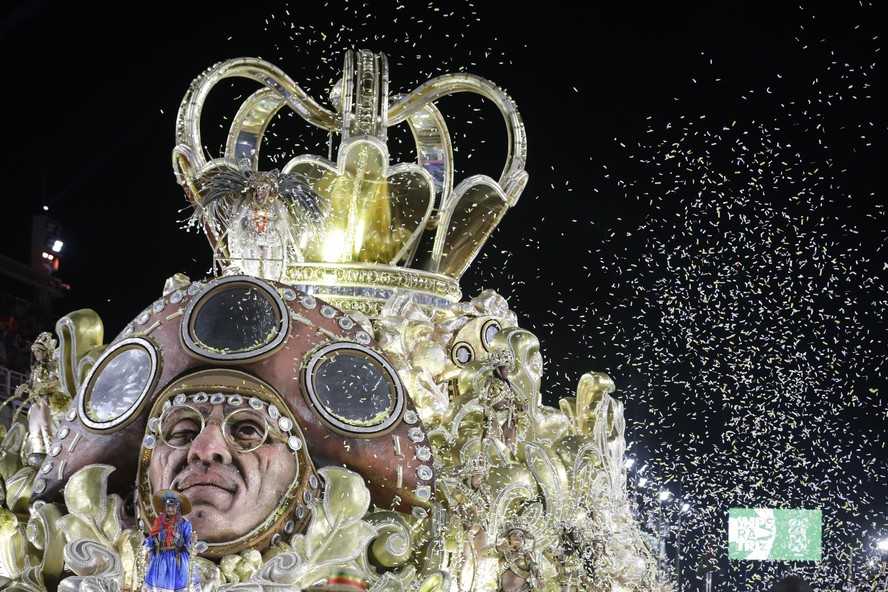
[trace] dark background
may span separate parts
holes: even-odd
[[[625,408],[630,455],[638,460],[628,478],[648,477],[648,486],[636,488],[644,527],[653,531],[661,487],[674,495],[661,509],[670,522],[669,548],[673,558],[679,503],[691,505],[682,518],[682,589],[697,590],[711,550],[718,590],[762,590],[786,571],[802,572],[820,591],[835,590],[875,569],[865,565],[878,538],[888,536],[885,372],[885,102],[877,11],[867,3],[843,2],[768,5],[756,2],[625,3],[547,4],[346,2],[312,3],[140,3],[108,9],[72,2],[13,2],[0,17],[3,120],[0,253],[27,262],[31,216],[45,212],[61,222],[65,246],[58,276],[71,287],[54,305],[56,315],[85,306],[100,312],[108,340],[160,294],[165,278],[179,271],[198,278],[210,272],[210,249],[203,236],[180,229],[189,212],[171,169],[175,113],[190,82],[207,67],[227,58],[256,55],[274,63],[323,104],[349,47],[387,53],[393,92],[408,92],[432,76],[458,70],[480,75],[503,87],[516,102],[527,129],[529,186],[462,281],[465,299],[490,286],[508,298],[521,323],[541,338],[546,365],[543,388],[547,404],[572,393],[583,371],[600,370],[613,376]],[[792,564],[727,561],[726,533],[728,507],[819,508],[824,512],[824,562]],[[505,133],[497,110],[462,95],[440,102],[454,140],[459,180],[477,172],[498,177],[505,157]],[[326,154],[326,137],[291,116],[274,127],[262,167],[271,169],[304,152]],[[214,91],[204,119],[205,145],[217,154],[238,98],[256,88],[248,83]],[[392,132],[393,161],[411,160],[408,137]]]

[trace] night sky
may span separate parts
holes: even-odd
[[[211,251],[203,236],[180,229],[190,211],[170,168],[176,111],[189,83],[212,63],[248,55],[272,61],[321,103],[341,71],[345,49],[367,49],[388,54],[392,93],[408,92],[434,75],[463,71],[483,76],[505,89],[518,105],[527,130],[529,184],[461,283],[465,299],[492,287],[508,298],[522,325],[540,337],[547,366],[542,385],[547,404],[572,393],[582,373],[596,369],[611,374],[625,407],[630,453],[651,483],[639,491],[644,520],[652,515],[659,487],[690,504],[682,532],[684,589],[691,590],[707,541],[715,541],[717,590],[763,590],[785,572],[796,571],[810,578],[819,591],[840,590],[847,580],[849,553],[859,575],[873,542],[888,533],[886,334],[885,99],[877,9],[864,2],[782,3],[780,9],[757,2],[587,3],[582,14],[567,4],[331,2],[241,3],[236,10],[207,2],[153,3],[107,11],[72,2],[15,2],[1,10],[0,39],[4,125],[1,253],[27,262],[31,215],[47,212],[62,224],[66,245],[58,276],[71,286],[55,312],[93,307],[105,320],[107,341],[160,294],[165,278],[179,271],[198,279],[209,272]],[[727,561],[726,533],[728,507],[819,508],[824,512],[824,562],[796,564]],[[505,132],[497,110],[463,94],[440,102],[457,150],[457,181],[479,172],[498,178],[505,156]],[[326,136],[291,116],[274,125],[262,166],[275,169],[296,153],[326,154]],[[217,154],[237,102],[257,87],[247,82],[212,94],[204,120],[205,144]],[[409,137],[392,133],[393,160],[411,160]]]

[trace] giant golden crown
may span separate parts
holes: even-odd
[[[418,305],[443,309],[460,300],[459,280],[508,208],[517,201],[527,181],[525,132],[514,102],[500,88],[480,77],[465,73],[437,76],[403,95],[390,95],[386,55],[363,51],[347,51],[341,80],[330,94],[333,110],[325,109],[276,66],[256,58],[238,58],[215,65],[195,80],[183,100],[177,119],[177,144],[173,153],[174,170],[212,245],[217,266],[288,283],[346,309],[375,315],[396,289],[409,289]],[[296,156],[274,171],[272,198],[279,179],[294,175],[311,187],[310,207],[259,205],[239,210],[230,204],[220,212],[209,203],[210,179],[239,174],[255,186],[265,173],[259,172],[259,154],[267,127],[285,106],[310,124],[341,137],[336,162],[310,153]],[[454,153],[445,120],[435,103],[442,97],[461,92],[476,93],[493,102],[504,116],[508,138],[508,155],[499,181],[479,173],[454,184]],[[249,78],[263,86],[245,100],[233,118],[222,158],[208,158],[201,144],[201,115],[205,99],[216,84],[229,77]],[[406,123],[416,143],[417,162],[391,163],[387,143],[388,128]],[[254,236],[245,240],[239,236],[247,226]],[[258,248],[256,236],[273,235]]]

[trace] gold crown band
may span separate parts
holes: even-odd
[[[383,306],[396,290],[406,290],[412,292],[414,301],[425,307],[447,309],[461,298],[458,281],[452,278],[408,268],[397,268],[379,265],[365,264],[297,263],[288,267],[284,281],[298,289],[318,296],[343,310],[358,311],[373,317],[379,313]]]

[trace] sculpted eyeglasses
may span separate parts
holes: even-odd
[[[210,411],[200,409],[188,404],[181,404],[172,406],[161,415],[159,423],[159,434],[161,441],[172,448],[181,449],[188,448],[209,423],[218,423],[223,436],[229,446],[239,452],[248,452],[256,450],[271,439],[286,442],[286,438],[270,425],[264,414],[256,410],[245,408],[233,410],[221,420],[209,417]]]

